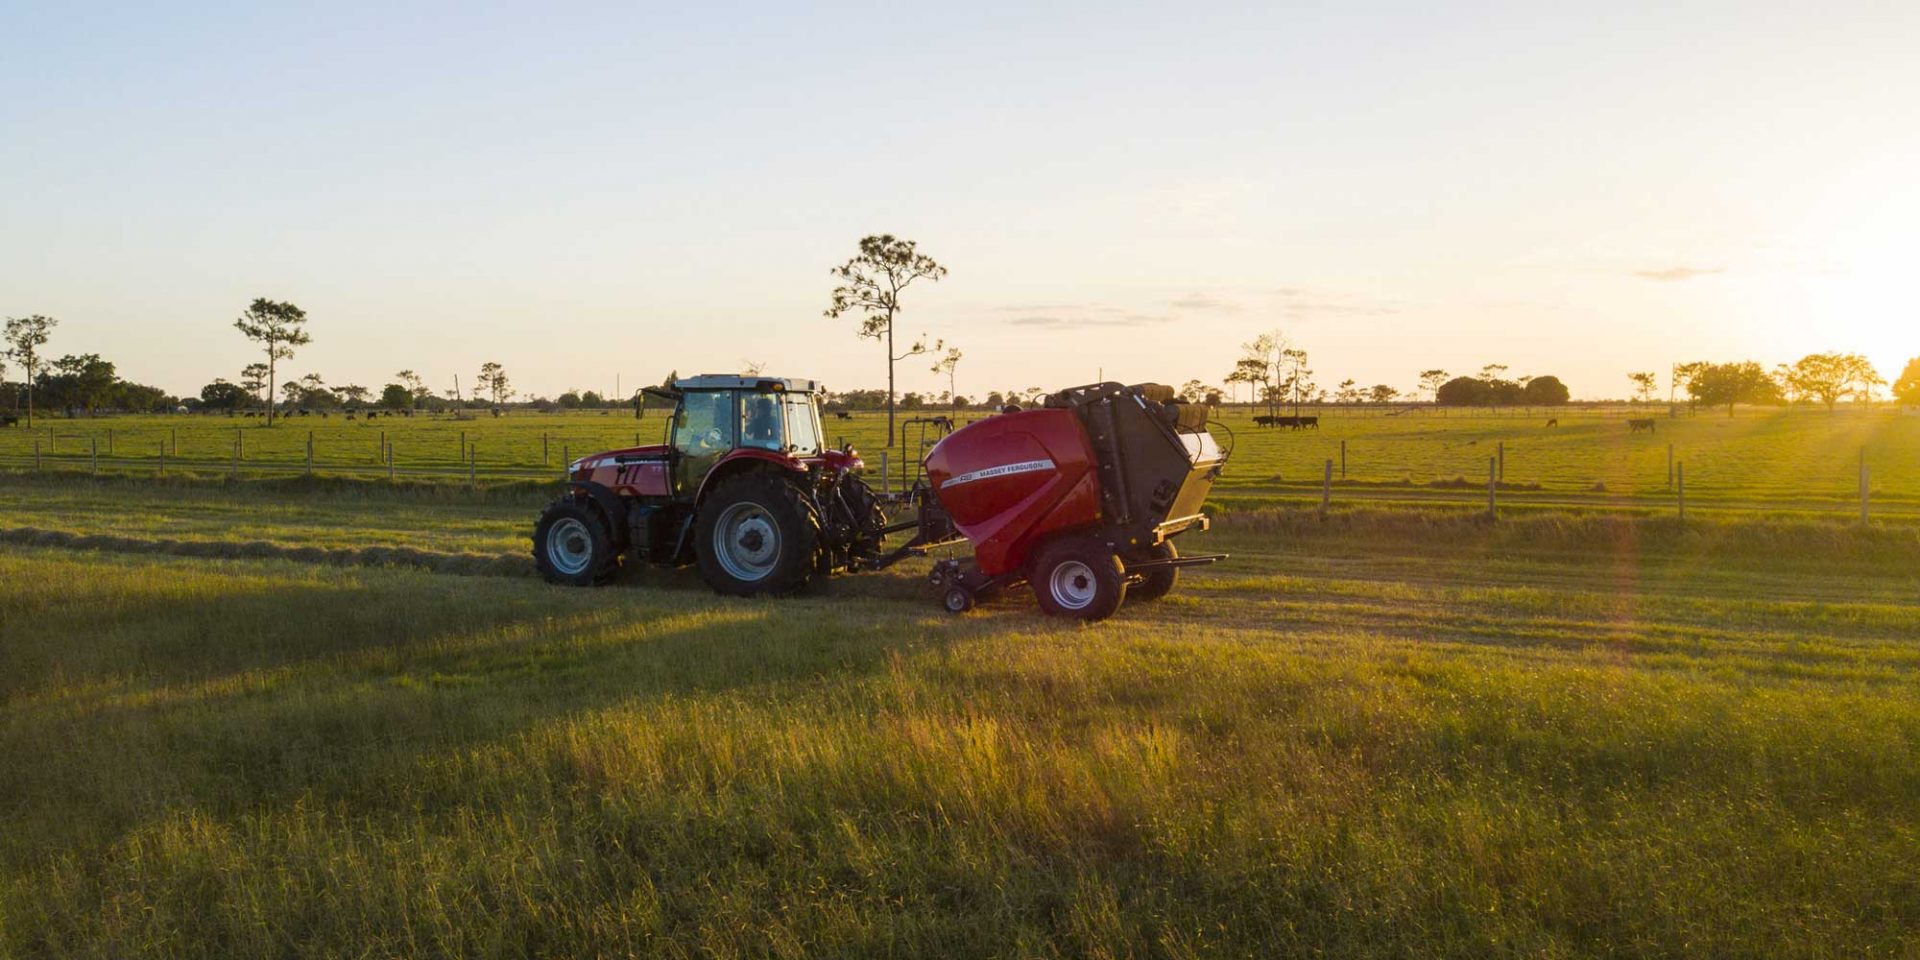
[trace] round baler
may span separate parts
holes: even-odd
[[[1207,407],[1178,403],[1164,385],[1101,383],[1050,394],[1041,409],[1004,413],[957,430],[933,448],[925,462],[931,492],[953,527],[974,546],[974,559],[938,561],[932,574],[950,611],[968,610],[979,597],[1025,580],[1049,614],[1096,620],[1112,614],[1128,596],[1152,600],[1172,589],[1181,566],[1215,562],[1224,555],[1180,557],[1171,538],[1209,525],[1200,508],[1227,459],[1207,430]]]

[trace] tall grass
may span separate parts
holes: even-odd
[[[698,589],[561,590],[518,579],[446,577],[408,570],[0,549],[0,955],[938,956],[1897,956],[1920,949],[1920,883],[1910,865],[1920,836],[1919,612],[1911,569],[1823,573],[1794,564],[1727,575],[1625,555],[1542,554],[1515,561],[1500,549],[1325,552],[1229,523],[1220,538],[1236,561],[1192,576],[1176,595],[1088,629],[1042,619],[1018,596],[953,619],[922,596],[843,592],[779,603],[723,602]]]

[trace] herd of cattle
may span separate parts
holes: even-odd
[[[1319,416],[1284,416],[1258,415],[1253,418],[1256,426],[1265,427],[1283,427],[1296,430],[1307,429],[1317,430],[1319,426]]]

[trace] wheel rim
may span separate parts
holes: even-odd
[[[779,531],[770,513],[757,503],[744,502],[731,505],[724,510],[716,523],[713,544],[715,558],[729,575],[740,581],[756,581],[771,575],[778,561],[780,552]]]
[[[948,591],[946,598],[946,607],[953,612],[962,612],[969,606],[969,597],[963,592],[958,590]]]
[[[1098,593],[1099,587],[1093,568],[1078,560],[1068,560],[1055,565],[1049,576],[1048,587],[1053,600],[1064,609],[1075,610],[1083,609],[1092,604]]]
[[[567,517],[556,522],[549,528],[546,543],[546,552],[549,563],[558,572],[568,575],[576,575],[586,570],[592,558],[592,536],[586,525],[577,518]]]

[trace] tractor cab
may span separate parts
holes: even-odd
[[[761,461],[783,461],[804,468],[804,462],[818,459],[824,454],[814,381],[807,380],[723,375],[704,375],[675,381],[674,391],[650,391],[674,400],[667,445],[672,493],[682,499],[695,499],[721,464],[741,457]]]

